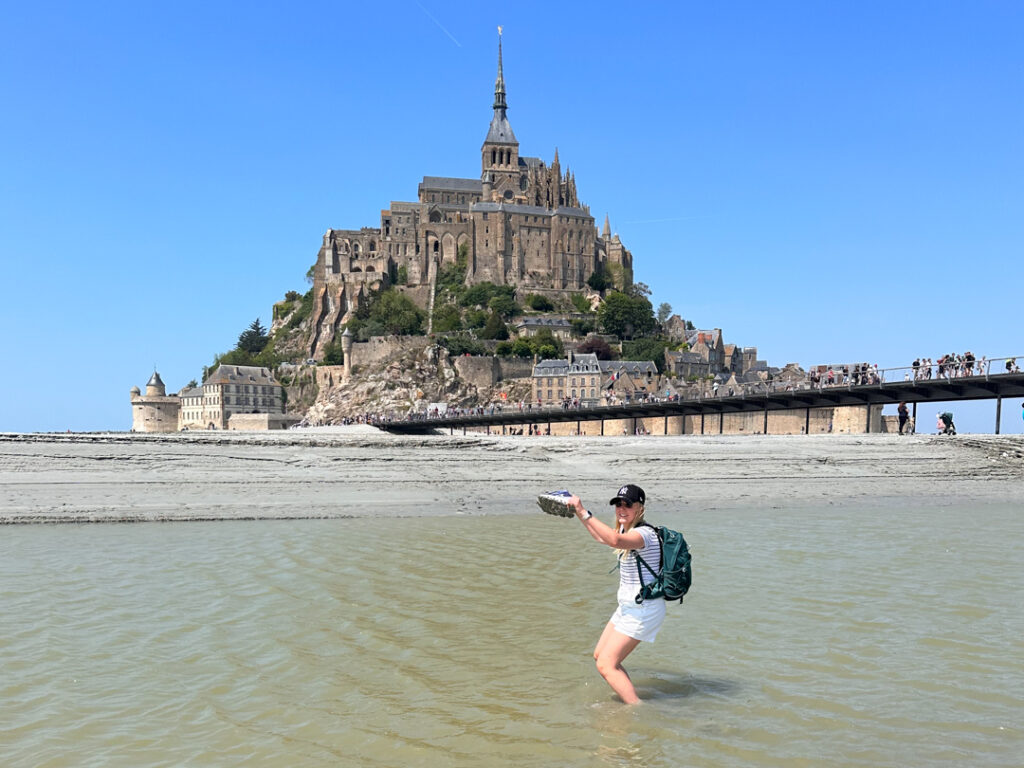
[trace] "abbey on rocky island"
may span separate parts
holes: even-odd
[[[380,226],[349,230],[330,229],[325,233],[313,272],[313,328],[308,354],[317,359],[368,292],[396,284],[424,309],[430,306],[438,269],[461,260],[466,264],[466,285],[484,282],[516,286],[537,293],[561,293],[585,291],[588,278],[597,271],[606,272],[620,289],[633,283],[632,255],[611,232],[607,215],[600,233],[587,205],[580,203],[573,174],[561,170],[557,148],[550,166],[538,157],[523,156],[508,119],[500,34],[492,120],[481,149],[480,179],[425,176],[419,185],[417,202],[393,202],[381,214]]]

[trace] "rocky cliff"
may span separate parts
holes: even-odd
[[[428,346],[423,348],[403,351],[387,362],[356,373],[349,382],[333,382],[321,387],[315,401],[305,414],[305,423],[312,425],[334,424],[371,414],[403,416],[408,409],[423,412],[430,403],[445,403],[450,407],[466,408],[530,399],[530,379],[514,379],[503,381],[489,387],[478,387],[460,378],[447,350],[442,347]]]

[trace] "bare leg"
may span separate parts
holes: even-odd
[[[625,703],[633,705],[641,702],[628,674],[622,666],[622,661],[636,648],[640,641],[621,633],[609,622],[602,634],[594,651],[594,656],[598,671]]]

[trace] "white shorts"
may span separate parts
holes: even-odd
[[[653,642],[664,620],[666,613],[666,604],[664,599],[650,599],[641,604],[631,603],[621,603],[611,618],[611,622],[617,631],[634,639],[646,642]]]

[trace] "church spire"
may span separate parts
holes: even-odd
[[[508,145],[519,146],[506,115],[507,104],[502,62],[501,28],[499,25],[498,70],[495,85],[494,112],[484,146],[485,150],[483,168],[485,170],[498,166],[516,168],[518,161],[517,150],[508,149]]]
[[[610,229],[610,222],[608,214],[606,214],[602,235],[603,239],[610,239],[611,234]]]
[[[498,71],[495,86],[495,100],[493,106],[496,112],[501,109],[501,117],[504,118],[507,107],[505,85],[503,76],[502,55],[502,44],[501,39],[502,31],[502,27],[498,26],[499,39],[498,56]]]

